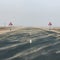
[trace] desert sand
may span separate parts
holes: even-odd
[[[17,30],[21,28],[24,28],[22,27],[12,27],[11,30],[12,31],[10,31],[10,27],[0,27],[0,34],[3,34],[9,32]]]

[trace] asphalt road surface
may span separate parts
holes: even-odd
[[[51,31],[47,31],[42,29],[34,28],[24,28],[26,29],[15,30],[17,31],[10,32],[3,34],[0,35],[0,60],[60,60],[60,33],[55,32]],[[31,43],[29,42],[32,41]]]

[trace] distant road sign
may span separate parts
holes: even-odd
[[[48,25],[51,26],[52,24],[53,23],[49,22]]]
[[[9,24],[9,26],[12,26],[13,25],[11,21]]]
[[[50,22],[48,23],[49,29],[50,31],[51,29],[52,23]]]
[[[11,21],[9,24],[10,28],[10,32],[12,29],[12,25],[13,25]]]

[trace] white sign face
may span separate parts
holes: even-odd
[[[32,41],[30,38],[30,43],[31,45]]]

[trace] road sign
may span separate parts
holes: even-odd
[[[52,23],[50,22],[47,24],[50,26],[52,26]]]
[[[48,23],[49,29],[50,31],[51,29],[52,23],[50,22]]]
[[[9,24],[9,26],[12,26],[13,25],[11,21]]]
[[[12,25],[13,25],[11,21],[9,24],[10,28],[10,32],[12,29]]]

